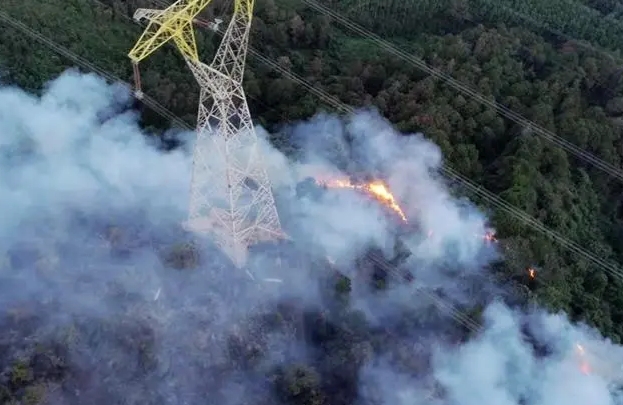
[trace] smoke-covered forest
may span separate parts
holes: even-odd
[[[193,134],[132,98],[126,86],[105,81],[0,20],[0,404],[282,404],[286,405],[409,404],[621,404],[623,325],[623,187],[616,169],[601,170],[591,163],[591,154],[620,169],[622,156],[623,98],[620,39],[623,32],[623,4],[618,0],[421,0],[325,0],[320,2],[456,80],[577,147],[574,155],[527,127],[347,29],[302,0],[257,0],[245,86],[282,219],[295,242],[256,247],[247,273],[234,269],[210,242],[192,237],[179,226],[186,214]],[[128,83],[133,76],[127,55],[143,28],[130,19],[137,7],[163,8],[164,0],[1,0],[0,11]],[[192,127],[197,114],[198,86],[173,46],[166,46],[141,66],[144,91]],[[357,176],[382,179],[395,196],[408,224],[383,204],[355,190],[326,187],[320,183]],[[219,43],[219,35],[199,28],[197,37],[203,57],[208,61]],[[282,73],[288,72],[357,111],[348,114]],[[447,166],[482,188],[474,189],[440,175]],[[201,17],[209,20],[226,14],[227,1],[215,1]]]

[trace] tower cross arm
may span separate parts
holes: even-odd
[[[212,0],[179,0],[162,10],[144,9],[137,9],[133,18],[138,21],[147,20],[147,27],[128,55],[134,63],[138,63],[145,59],[170,40],[174,41],[179,49],[185,57],[195,62],[199,60],[192,22],[196,17]]]

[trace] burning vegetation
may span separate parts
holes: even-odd
[[[356,183],[348,179],[333,179],[331,180],[317,180],[317,184],[329,188],[338,188],[359,190],[378,201],[393,211],[405,223],[409,222],[408,221],[405,213],[398,203],[395,197],[384,182],[380,180],[375,180],[370,182],[360,183]]]
[[[43,230],[59,230],[43,234],[45,244],[38,251],[14,249],[14,239],[0,264],[0,279],[6,304],[0,315],[0,404],[159,404],[172,403],[201,404],[209,397],[213,403],[275,403],[275,396],[287,405],[343,405],[398,402],[386,393],[425,382],[432,387],[430,396],[423,387],[415,395],[448,404],[453,398],[452,385],[437,376],[455,371],[433,362],[435,348],[444,347],[449,352],[474,336],[472,349],[486,333],[487,327],[470,327],[447,309],[441,310],[428,300],[433,295],[480,320],[491,296],[462,266],[450,259],[431,265],[435,271],[442,266],[452,279],[446,285],[426,280],[424,260],[403,264],[413,253],[400,237],[383,239],[383,251],[368,249],[359,263],[352,263],[357,276],[349,279],[338,270],[341,261],[322,263],[297,253],[290,264],[278,263],[293,278],[275,279],[268,274],[260,284],[219,261],[219,252],[200,245],[180,244],[188,236],[177,228],[177,216],[169,215],[177,205],[168,198],[184,194],[179,188],[154,183],[154,191],[142,189],[144,177],[138,177],[124,188],[143,195],[117,211],[111,210],[123,199],[112,193],[111,201],[101,200],[109,193],[96,193],[100,207],[95,213],[84,212],[72,227],[55,229],[56,222],[32,223],[37,236]],[[385,206],[401,236],[412,231],[419,243],[428,233],[432,243],[445,236],[441,229],[422,229],[426,213],[412,213],[383,180],[311,180],[309,193],[325,193],[329,189],[352,189]],[[186,165],[172,172],[173,162],[147,156],[143,161],[155,163],[143,168],[155,178],[182,178]],[[493,231],[485,231],[478,222],[479,228],[451,235],[472,246],[498,242]],[[601,373],[602,364],[596,358],[593,345],[578,346],[580,369]],[[506,349],[497,337],[487,342],[487,354],[478,354],[478,361],[502,356]],[[460,302],[449,289],[459,285],[471,285],[469,302]],[[364,375],[384,359],[389,366],[366,383]],[[133,164],[125,171],[118,165],[111,177],[124,180],[137,170]],[[476,375],[472,355],[459,377]],[[395,376],[408,374],[410,378],[398,387],[390,386]],[[391,290],[395,279],[412,283],[405,288]],[[361,398],[363,390],[378,391],[379,398]],[[78,148],[73,148],[59,162],[71,162]],[[144,201],[157,201],[141,216]],[[106,150],[86,150],[88,159]],[[118,144],[113,151],[127,151],[127,142]],[[31,297],[42,302],[40,307],[28,306]],[[20,236],[30,243],[29,234],[11,233],[11,238]],[[132,160],[140,161],[140,150],[133,150]],[[285,293],[277,298],[270,292],[279,288]],[[68,195],[64,182],[57,196]],[[339,215],[348,215],[348,207],[340,207]],[[107,173],[103,168],[90,168],[90,172]],[[66,205],[58,205],[58,212],[67,213]],[[507,328],[510,314],[501,314]],[[106,169],[113,158],[102,158]],[[482,394],[491,387],[477,385]],[[99,183],[85,184],[99,191]],[[526,267],[518,267],[525,280]],[[50,204],[64,199],[48,198]],[[460,350],[450,356],[460,358]],[[89,86],[71,85],[72,89]]]
[[[398,200],[389,187],[383,180],[377,179],[366,181],[358,182],[345,178],[335,179],[313,179],[316,185],[329,189],[351,189],[360,191],[378,202],[394,213],[404,225],[410,223],[404,209],[398,201]],[[498,241],[494,230],[490,229],[483,234],[477,234],[474,236],[483,238],[487,243],[497,243]],[[429,230],[425,232],[428,238],[433,238],[435,234],[434,230]]]

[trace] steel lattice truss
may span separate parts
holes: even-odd
[[[258,242],[280,239],[284,237],[267,173],[258,150],[258,141],[251,118],[242,83],[253,10],[254,0],[236,0],[234,13],[212,62],[209,66],[199,61],[193,28],[193,20],[211,0],[180,0],[164,10],[138,9],[135,14],[135,19],[148,19],[149,25],[129,55],[135,66],[161,46],[172,39],[182,54],[200,86],[200,97],[197,126],[197,138],[194,152],[188,222],[184,223],[187,229],[212,236],[216,244],[240,267],[246,263],[248,247]]]

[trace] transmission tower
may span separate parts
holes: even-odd
[[[184,224],[186,229],[202,234],[209,234],[220,249],[229,256],[236,266],[241,267],[246,263],[249,246],[258,242],[279,240],[284,237],[267,173],[259,156],[258,141],[251,118],[242,83],[253,11],[254,0],[235,0],[233,15],[211,64],[207,65],[199,60],[193,25],[198,14],[209,4],[211,0],[179,0],[163,10],[139,9],[133,14],[136,21],[148,20],[147,28],[128,55],[133,63],[137,97],[142,97],[138,64],[167,42],[173,40],[200,86],[200,97],[196,130],[197,136],[194,151],[188,221]],[[221,21],[217,19],[212,28],[217,30]]]

